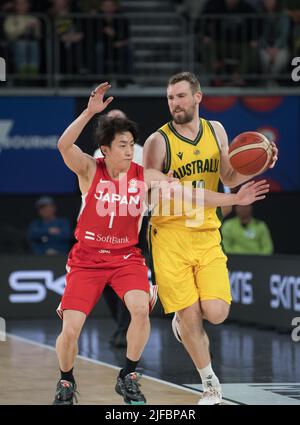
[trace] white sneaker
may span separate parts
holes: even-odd
[[[149,299],[149,313],[151,313],[155,306],[158,298],[158,285],[152,285],[150,286]]]
[[[182,343],[182,341],[180,331],[180,320],[179,316],[175,313],[173,318],[172,321],[172,330],[176,339],[178,340],[178,342]]]
[[[202,398],[198,401],[197,405],[217,405],[221,404],[222,400],[222,393],[221,386],[216,386],[218,387],[211,387],[205,388],[205,390],[203,393]]]

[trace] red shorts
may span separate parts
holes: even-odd
[[[66,278],[66,285],[62,299],[61,305],[62,311],[67,309],[80,311],[88,315],[98,301],[106,285],[111,286],[118,296],[123,300],[125,293],[131,290],[142,290],[149,293],[150,287],[148,279],[148,269],[139,249],[135,247],[107,252],[88,247],[80,242],[74,245],[70,252],[67,263],[68,272]]]

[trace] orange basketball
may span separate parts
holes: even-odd
[[[229,147],[229,159],[232,166],[235,170],[244,175],[251,175],[259,173],[268,168],[272,158],[272,146],[268,139],[261,133],[249,131],[239,134],[232,142]]]

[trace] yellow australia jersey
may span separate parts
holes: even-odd
[[[194,141],[188,139],[180,135],[175,129],[171,122],[167,123],[158,130],[163,136],[166,144],[166,155],[165,166],[163,172],[167,174],[171,169],[174,173],[174,177],[180,179],[180,182],[191,182],[192,188],[203,188],[218,192],[218,186],[220,175],[220,148],[212,126],[208,120],[200,118],[200,122],[199,133]],[[171,215],[165,215],[160,207],[154,209],[152,213],[151,222],[153,226],[164,226],[166,223],[169,227],[194,230],[201,230],[216,229],[220,227],[220,221],[217,215],[216,208],[206,208],[202,209],[202,217],[199,221],[194,220],[192,225],[187,225],[187,218],[189,224],[193,216],[183,210],[183,214],[179,214],[171,207],[169,210]],[[196,216],[195,209],[194,211],[194,217]]]

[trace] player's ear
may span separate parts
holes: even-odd
[[[201,103],[202,99],[202,93],[200,92],[196,92],[195,95],[196,103],[199,104]]]
[[[105,145],[101,145],[100,148],[101,151],[105,158],[106,155],[107,157],[108,148],[109,147]]]

